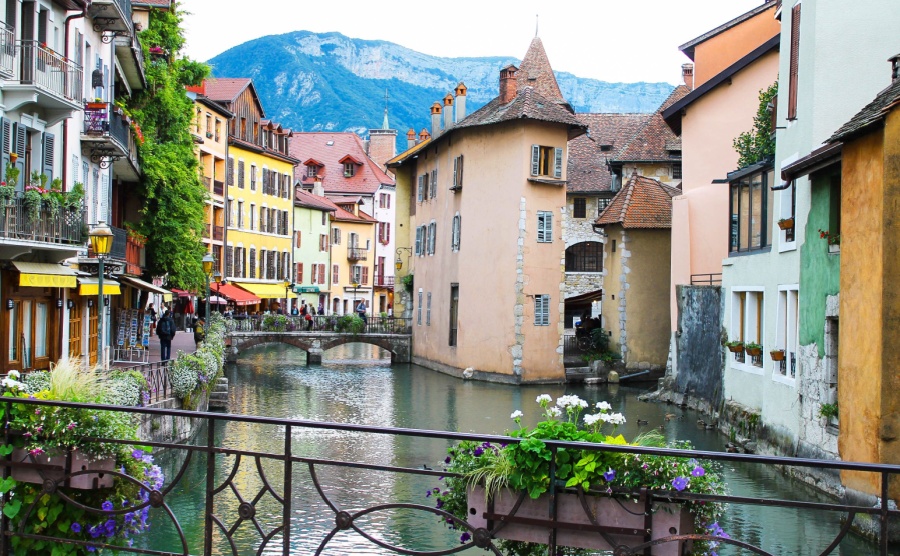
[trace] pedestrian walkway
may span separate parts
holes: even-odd
[[[178,331],[172,341],[171,352],[171,358],[174,358],[179,350],[189,353],[196,351],[196,346],[193,337],[193,333]],[[160,345],[158,336],[154,335],[150,337],[149,354],[149,358],[148,363],[160,362]],[[113,367],[133,367],[142,363],[132,362],[117,362],[112,364]]]

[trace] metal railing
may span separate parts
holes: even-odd
[[[126,230],[117,227],[109,226],[113,233],[113,242],[109,257],[125,261],[127,254],[128,235]]]
[[[330,332],[335,333],[352,333],[341,321],[341,315],[317,315],[308,320],[301,316],[289,315],[248,316],[238,315],[225,320],[226,330],[230,332],[258,332],[281,333],[309,332],[314,333]],[[360,334],[411,334],[412,318],[369,316]]]
[[[18,192],[5,203],[0,199],[0,238],[61,244],[76,245],[83,245],[87,239],[85,227],[85,212],[83,208],[72,210],[61,207],[53,210],[48,204],[42,202],[36,215],[30,211],[24,200],[24,193]]]
[[[439,484],[442,477],[462,477],[441,469],[387,463],[378,449],[361,449],[335,460],[324,446],[306,450],[297,439],[328,436],[353,439],[359,446],[402,445],[471,441],[488,447],[522,442],[521,438],[316,421],[151,408],[131,408],[24,398],[4,398],[5,415],[11,415],[14,405],[46,410],[57,407],[88,412],[109,411],[148,416],[154,421],[192,419],[205,425],[205,433],[193,443],[156,442],[142,438],[140,443],[172,454],[175,467],[159,488],[113,512],[138,514],[147,507],[160,508],[152,520],[165,520],[170,533],[153,548],[111,545],[106,537],[78,539],[58,532],[56,527],[26,529],[26,524],[37,518],[39,496],[23,504],[15,520],[3,515],[0,556],[12,554],[14,538],[44,541],[53,546],[74,545],[113,549],[125,554],[171,555],[180,554],[317,554],[340,550],[336,538],[352,536],[354,543],[371,543],[372,552],[415,555],[451,554],[478,547],[499,555],[495,535],[510,522],[550,529],[547,554],[555,554],[557,533],[572,529],[597,532],[598,540],[613,535],[627,535],[615,552],[623,556],[649,553],[651,547],[687,541],[710,541],[764,555],[773,554],[758,544],[773,541],[738,527],[725,537],[704,529],[652,531],[652,511],[662,503],[722,503],[728,509],[777,508],[780,515],[801,527],[805,521],[820,520],[824,512],[846,514],[844,526],[835,521],[833,538],[818,541],[829,545],[805,547],[815,554],[835,554],[857,516],[869,516],[880,535],[878,544],[871,545],[871,554],[889,555],[889,526],[895,526],[900,515],[890,498],[889,485],[900,473],[899,465],[891,465],[551,440],[544,440],[554,462],[559,452],[609,452],[646,458],[663,457],[740,466],[759,478],[777,467],[789,474],[817,471],[836,475],[848,472],[866,478],[878,495],[877,502],[838,502],[813,496],[784,499],[707,494],[674,490],[670,487],[636,488],[598,486],[588,491],[583,498],[604,497],[626,503],[645,518],[645,529],[625,531],[590,513],[592,525],[578,525],[559,519],[555,502],[543,517],[516,516],[519,505],[502,519],[495,519],[493,504],[464,521],[434,505],[422,492],[399,489],[360,489],[348,501],[328,478],[351,472],[367,473],[372,487],[420,478]],[[461,536],[446,536],[447,546],[424,551],[411,548],[402,536],[387,540],[373,530],[369,517],[375,512],[400,513],[410,525],[409,538],[432,535],[437,520],[450,522]],[[57,463],[37,466],[31,462],[15,460],[10,453],[2,461],[4,479],[15,469],[31,466],[44,480],[38,488],[51,497],[72,476]],[[224,426],[238,427],[247,435],[274,435],[276,448],[267,453],[220,444]],[[549,468],[550,495],[579,491],[567,488],[552,463]],[[178,495],[188,489],[202,492],[203,512],[194,505],[178,504]],[[112,511],[107,508],[79,505],[70,496],[59,496],[61,503],[99,516]],[[86,438],[82,441],[132,446],[135,441],[116,438]],[[143,479],[128,476],[124,468],[109,473],[138,485]],[[244,520],[261,534],[242,534]],[[4,443],[12,443],[12,430],[4,426]],[[317,503],[311,504],[303,492],[313,492]],[[12,500],[10,492],[3,493],[4,505]],[[47,472],[56,469],[61,473],[51,479]],[[471,523],[486,518],[488,522],[477,527]],[[793,554],[781,549],[778,556]]]
[[[363,261],[367,260],[367,255],[368,251],[363,248],[352,247],[348,248],[347,255],[348,260],[355,261]]]
[[[374,278],[374,283],[375,287],[394,287],[395,283],[395,276],[385,276],[376,274]]]
[[[103,136],[112,138],[117,142],[122,152],[131,155],[130,148],[132,140],[130,126],[125,120],[124,116],[117,113],[115,107],[110,103],[87,103],[84,109],[84,134],[91,136]]]
[[[16,50],[15,35],[15,31],[11,26],[4,22],[0,22],[0,75],[7,78],[13,77],[15,73]]]
[[[32,85],[48,93],[71,103],[81,104],[83,99],[83,68],[35,40],[17,41],[18,54],[20,61],[17,74],[14,79],[24,85]]]
[[[722,281],[722,273],[708,273],[704,274],[691,274],[691,285],[721,285]]]
[[[119,366],[109,369],[115,371],[124,371],[131,370],[140,372],[148,384],[150,398],[144,403],[156,403],[166,399],[174,397],[168,374],[168,367],[172,360],[166,361],[159,361],[126,366]]]

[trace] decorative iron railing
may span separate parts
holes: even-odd
[[[225,228],[222,226],[213,226],[213,234],[212,239],[218,241],[224,240],[224,232]]]
[[[213,183],[213,194],[217,195],[221,195],[220,196],[224,194],[224,181],[214,180]]]
[[[577,528],[607,539],[611,535],[628,535],[627,544],[616,543],[616,556],[647,554],[652,548],[687,541],[712,541],[762,555],[775,556],[757,544],[770,541],[754,532],[731,531],[730,538],[708,531],[652,530],[652,513],[659,504],[688,502],[722,503],[732,507],[771,507],[801,528],[805,520],[821,519],[823,511],[847,514],[843,526],[836,525],[833,539],[827,546],[809,546],[809,554],[835,554],[857,516],[868,516],[881,534],[871,554],[889,555],[889,526],[896,525],[900,513],[890,500],[889,485],[900,472],[900,466],[592,443],[543,441],[554,456],[560,450],[609,452],[643,456],[661,456],[746,466],[762,475],[774,466],[790,473],[806,470],[862,475],[877,489],[878,503],[766,498],[701,494],[662,488],[592,488],[587,495],[611,498],[622,504],[634,499],[629,511],[645,517],[646,527],[624,531],[585,509],[591,525],[576,525],[559,518],[556,496],[569,490],[556,477],[556,466],[550,465],[548,517],[517,516],[518,506],[498,520],[491,505],[467,519],[489,520],[479,528],[425,502],[423,492],[390,491],[384,496],[372,495],[378,488],[354,491],[353,499],[342,498],[343,488],[327,478],[353,470],[370,473],[372,486],[402,478],[459,476],[442,470],[384,463],[380,450],[359,449],[339,460],[322,458],[319,451],[305,449],[310,443],[297,441],[325,431],[341,437],[351,437],[361,446],[385,442],[408,445],[437,441],[456,442],[465,440],[494,445],[516,443],[523,439],[504,436],[408,429],[153,408],[130,408],[23,398],[4,398],[5,414],[10,416],[14,403],[36,407],[59,407],[150,416],[155,422],[179,418],[203,421],[206,433],[190,445],[142,440],[140,444],[166,450],[178,462],[176,471],[167,475],[161,487],[122,508],[80,507],[60,488],[73,476],[58,463],[36,466],[4,456],[3,479],[10,476],[11,470],[31,465],[44,480],[36,489],[88,514],[123,513],[138,515],[146,508],[155,508],[153,528],[167,527],[170,532],[152,548],[109,545],[107,537],[78,539],[60,534],[55,526],[25,534],[25,523],[38,518],[39,495],[31,503],[23,500],[14,520],[3,514],[0,556],[12,554],[14,538],[28,538],[53,544],[111,549],[123,554],[174,555],[203,554],[317,554],[338,549],[336,538],[351,536],[360,543],[370,543],[373,553],[420,555],[452,554],[478,547],[500,556],[494,536],[510,522],[548,528],[548,554],[557,554],[557,533]],[[268,453],[220,445],[224,426],[240,426],[246,434],[276,435],[282,448]],[[438,520],[450,522],[464,536],[450,539],[445,549],[424,551],[407,545],[412,538],[431,535]],[[395,517],[401,515],[412,533],[389,541],[371,530],[371,517]],[[180,491],[202,490],[203,509],[176,504]],[[91,442],[132,445],[134,441],[115,438],[85,438]],[[126,474],[124,468],[106,473],[131,481],[141,481]],[[322,503],[310,505],[300,494],[311,491]],[[5,443],[11,442],[9,426],[3,428]],[[12,501],[9,492],[3,494],[4,505]],[[781,549],[776,554],[786,556],[792,553]],[[241,534],[247,528],[259,534]],[[197,529],[192,520],[199,514]]]
[[[70,210],[63,207],[53,208],[48,203],[42,202],[36,211],[24,201],[24,193],[17,192],[12,199],[6,201],[0,200],[0,238],[70,245],[83,245],[87,239],[85,223],[85,212],[83,208]]]
[[[363,248],[352,247],[347,249],[347,256],[348,260],[353,261],[363,261],[367,260],[367,255],[368,251]]]
[[[148,383],[150,398],[146,403],[156,403],[166,399],[174,397],[169,379],[168,368],[171,361],[159,361],[133,365],[122,367],[115,367],[111,369],[116,371],[133,370],[140,372]]]
[[[385,276],[376,274],[374,278],[374,283],[375,287],[394,287],[395,283],[395,276]]]
[[[13,78],[24,85],[32,85],[56,97],[72,103],[81,104],[83,97],[83,68],[35,40],[30,40],[17,42],[19,59],[18,74]]]
[[[226,328],[228,332],[300,332],[320,333],[325,332],[367,334],[411,334],[412,319],[397,317],[389,317],[369,316],[361,331],[355,331],[347,327],[339,315],[317,315],[308,320],[300,316],[285,316],[279,315],[257,316],[248,316],[238,315],[225,320]]]
[[[5,22],[0,22],[0,75],[6,78],[12,78],[15,72],[16,49],[15,38],[15,33],[13,28]]]
[[[120,260],[125,261],[127,256],[128,235],[126,230],[117,227],[109,226],[113,233],[113,242],[109,257]]]

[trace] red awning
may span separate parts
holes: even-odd
[[[174,294],[179,297],[194,297],[196,294],[179,289],[175,288],[172,288],[171,291]]]
[[[226,298],[238,306],[253,305],[260,303],[261,299],[253,294],[238,287],[229,284],[217,285],[214,292],[219,295]]]

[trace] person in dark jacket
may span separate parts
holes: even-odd
[[[166,310],[156,327],[156,332],[160,342],[160,361],[168,361],[171,357],[171,344],[176,332],[176,327],[171,315],[170,311]]]
[[[197,347],[205,340],[205,319],[201,316],[197,321],[197,322],[194,328],[194,337],[195,343]]]

